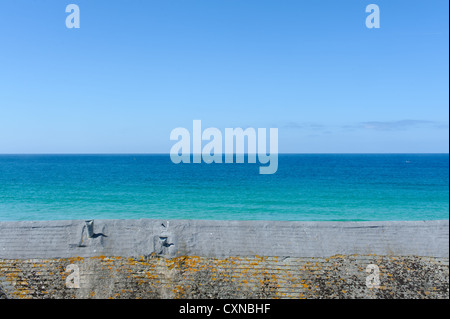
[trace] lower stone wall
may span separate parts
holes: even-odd
[[[251,257],[230,257],[222,259],[207,257],[183,256],[168,258],[154,255],[132,258],[99,256],[56,259],[0,259],[0,298],[200,298],[397,298],[449,298],[449,258],[440,258],[401,256],[355,255],[337,255],[327,258],[284,258],[255,256]],[[378,269],[379,284],[375,278]]]
[[[255,221],[105,220],[87,221],[74,220],[66,221],[0,222],[0,298],[260,298],[449,298],[449,220],[438,221],[392,222],[311,222]]]

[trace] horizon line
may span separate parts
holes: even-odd
[[[418,154],[416,155],[425,154],[449,155],[449,152],[305,152],[301,153],[297,152],[279,152],[276,154],[283,155],[340,155],[340,154],[344,155],[348,154],[349,155],[365,155],[363,154],[372,155],[386,155],[393,154],[391,155],[412,154],[410,155]],[[92,153],[89,152],[85,153],[0,153],[0,156],[4,156],[11,155],[15,156],[20,155],[166,155],[170,156],[170,153],[161,153],[157,152],[153,153],[145,153],[141,152],[133,153],[113,153],[115,152],[107,153]],[[234,155],[242,155],[257,154],[259,153],[232,153]],[[203,155],[200,153],[193,153],[189,156],[196,155]],[[222,155],[226,155],[231,153],[223,153]]]

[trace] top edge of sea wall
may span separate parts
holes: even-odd
[[[30,221],[0,222],[0,259],[25,259],[112,256],[133,257],[155,255],[169,258],[180,256],[196,256],[220,258],[246,256],[309,257],[328,257],[338,255],[356,255],[420,256],[449,258],[449,220],[417,221],[320,222],[280,221],[228,221],[206,220],[166,220],[138,219],[136,220],[95,220],[91,225],[84,220]]]

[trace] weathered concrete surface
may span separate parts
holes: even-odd
[[[432,298],[449,298],[448,259],[436,258],[353,255],[351,256],[334,256],[325,258],[233,257],[222,259],[199,257],[183,257],[167,258],[155,256],[138,258],[108,257],[103,256],[86,258],[11,260],[0,260],[0,283],[8,298],[235,298]],[[80,282],[79,289],[70,289],[66,282],[71,271],[66,272],[68,264],[79,266]],[[365,271],[369,264],[378,265],[380,282],[378,287],[368,287],[365,282],[370,274]]]
[[[3,290],[1,286],[0,287],[0,299],[7,299],[7,295],[6,294]]]
[[[9,222],[0,223],[0,298],[449,298],[449,221],[401,222],[274,222],[252,221],[173,221],[151,220],[102,220],[86,224],[85,221]],[[67,285],[68,265],[79,267],[80,288],[72,289]],[[367,273],[367,265],[378,266],[380,283],[375,287],[367,286],[368,277],[374,273]]]
[[[0,258],[5,259],[52,258],[91,257],[100,255],[134,257],[155,254],[168,257],[185,256],[196,256],[220,258],[232,256],[256,256],[327,257],[335,255],[370,254],[398,256],[406,256],[449,257],[449,221],[389,222],[311,222],[253,221],[214,221],[176,220],[144,220],[99,220],[94,222],[91,238],[85,221],[59,221],[43,222],[39,221],[7,222],[0,223]]]

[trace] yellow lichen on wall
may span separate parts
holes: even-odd
[[[448,296],[448,259],[441,260],[422,257],[379,256],[371,255],[331,256],[327,258],[285,258],[261,256],[246,257],[210,258],[195,256],[181,256],[173,258],[165,258],[154,255],[134,258],[102,256],[87,258],[76,257],[63,259],[16,260],[0,260],[0,288],[11,298],[359,298],[378,298],[399,296],[417,298],[439,298]],[[375,288],[366,286],[367,273],[366,266],[373,263],[379,267],[380,285]],[[71,271],[67,271],[69,265],[76,265],[79,270],[80,288],[69,288],[66,281],[70,279]]]

